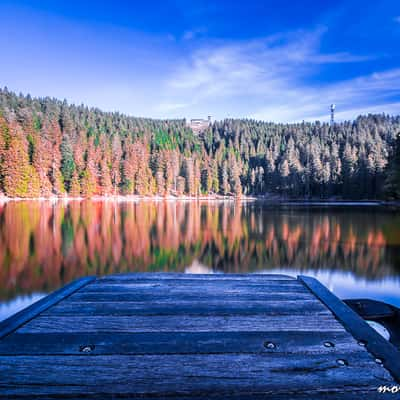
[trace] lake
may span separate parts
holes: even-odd
[[[379,207],[355,206],[340,207],[274,206],[259,202],[252,203],[179,201],[150,201],[128,202],[86,200],[82,201],[19,201],[0,204],[0,320],[5,318],[54,290],[77,278],[90,275],[101,275],[124,272],[251,273],[282,273],[292,275],[304,274],[316,277],[341,298],[369,298],[381,300],[400,306],[400,212]]]

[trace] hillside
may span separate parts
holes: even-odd
[[[278,124],[251,120],[232,120],[216,121],[204,132],[196,134],[186,125],[185,120],[156,120],[130,117],[119,113],[104,112],[99,109],[73,105],[51,98],[36,98],[15,94],[5,89],[0,91],[0,191],[9,197],[84,196],[123,194],[154,195],[197,195],[215,193],[223,195],[277,195],[289,198],[316,198],[373,199],[386,197],[385,180],[389,177],[392,197],[396,197],[397,176],[389,166],[389,162],[394,156],[396,138],[400,128],[400,118],[383,115],[360,116],[355,121],[338,123],[331,127],[325,123]]]

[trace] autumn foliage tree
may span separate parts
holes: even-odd
[[[4,177],[4,173],[3,171],[5,158],[6,156],[6,152],[8,148],[10,140],[9,127],[6,120],[4,118],[0,113],[0,194],[3,187]]]
[[[90,137],[88,143],[88,148],[87,150],[85,167],[82,173],[81,182],[81,192],[83,196],[87,197],[91,197],[96,194],[98,190],[97,185],[97,178],[96,157],[96,153],[94,145],[93,137]]]
[[[34,139],[33,165],[37,172],[39,177],[40,187],[41,196],[47,197],[52,195],[52,183],[50,179],[51,174],[52,170],[52,145],[49,139],[44,135],[35,134]]]
[[[7,195],[11,197],[28,197],[32,194],[29,193],[30,185],[30,180],[33,174],[32,167],[29,162],[28,147],[27,141],[20,127],[14,122],[9,125],[10,135],[9,143],[5,152],[5,157],[2,168],[4,189]],[[36,193],[36,183],[33,188]]]

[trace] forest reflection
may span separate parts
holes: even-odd
[[[292,267],[298,270],[328,270],[349,271],[354,275],[369,279],[400,276],[400,221],[399,214],[373,209],[274,208],[257,203],[246,204],[198,202],[123,202],[101,201],[41,202],[25,201],[0,204],[0,300],[5,301],[18,295],[39,292],[49,292],[78,277],[132,271],[174,271],[267,272],[271,269]]]

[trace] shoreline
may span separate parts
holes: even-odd
[[[229,202],[262,202],[270,205],[281,206],[341,206],[345,207],[354,206],[379,206],[400,207],[400,201],[378,200],[354,200],[332,199],[320,200],[322,199],[312,199],[308,200],[302,199],[291,199],[275,197],[257,196],[242,196],[240,197],[217,195],[187,196],[188,195],[178,196],[152,196],[130,195],[113,195],[105,196],[97,195],[90,197],[79,197],[61,196],[24,198],[1,196],[0,203],[27,201],[65,202],[76,201],[100,201],[123,202],[129,202],[152,201],[158,202],[169,201],[208,201],[212,202],[216,201]]]

